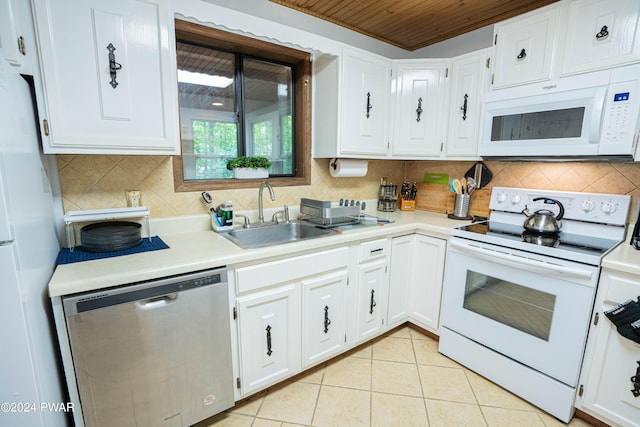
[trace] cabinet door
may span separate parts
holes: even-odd
[[[396,67],[396,95],[394,129],[394,137],[392,143],[392,155],[396,157],[439,157],[441,153],[442,142],[442,132],[445,128],[442,121],[446,119],[445,111],[442,107],[446,100],[445,76],[447,63],[440,60],[436,61],[423,60],[418,62],[412,61],[398,61]]]
[[[488,62],[489,58],[489,48],[481,51],[453,58],[451,64],[450,82],[451,86],[448,123],[448,132],[446,140],[446,157],[477,157],[477,148],[479,133],[480,117],[483,94],[488,90],[489,76]]]
[[[35,19],[41,57],[47,109],[46,123],[43,127],[45,136],[44,151],[48,153],[127,154],[180,154],[179,139],[176,68],[173,17],[167,0],[115,0],[108,2],[93,0],[79,2],[72,0],[34,0]]]
[[[408,312],[410,291],[413,281],[412,269],[414,264],[413,262],[414,244],[414,235],[396,237],[392,239],[391,246],[391,250],[387,318],[387,323],[388,327],[393,327],[406,321],[409,316]]]
[[[13,66],[18,68],[21,73],[29,74],[33,74],[30,61],[25,60],[27,52],[25,44],[32,33],[30,22],[29,6],[27,2],[12,0],[0,0],[0,52],[6,61]]]
[[[387,258],[385,257],[373,261],[361,264],[358,267],[356,307],[356,320],[357,318],[356,330],[357,334],[356,341],[358,343],[377,334],[383,330],[386,310],[386,301],[388,277],[387,274]]]
[[[605,2],[598,0],[580,0],[571,2],[565,50],[563,57],[562,74],[568,74],[615,66],[640,60],[640,36],[638,26],[640,11],[640,3],[636,0],[609,0]]]
[[[242,394],[244,395],[274,383],[283,378],[296,373],[300,370],[300,326],[301,322],[300,307],[300,296],[297,284],[292,284],[267,291],[249,295],[237,299],[241,368],[241,378]]]
[[[446,240],[423,235],[416,235],[413,254],[413,278],[410,297],[410,305],[409,316],[411,320],[424,328],[437,333],[439,326],[439,318],[443,283],[446,246]]]
[[[302,336],[303,366],[307,367],[342,351],[345,345],[346,323],[346,307],[345,303],[347,280],[347,269],[341,270],[303,281],[303,332]]]
[[[598,319],[597,324],[591,327],[581,379],[581,387],[584,391],[581,409],[613,425],[628,426],[637,426],[640,419],[640,397],[634,397],[631,391],[633,387],[630,378],[636,375],[640,358],[640,345],[620,335],[617,331],[615,325],[604,316],[603,312],[615,307],[629,299],[636,299],[640,294],[640,277],[605,271],[600,279],[594,312]]]
[[[493,80],[493,88],[498,88],[539,81],[547,80],[551,78],[553,60],[556,47],[556,36],[559,11],[559,4],[551,5],[515,18],[496,24],[494,28],[495,54],[495,64]]]
[[[386,155],[388,148],[388,121],[390,90],[390,61],[383,58],[351,50],[344,49],[342,96],[342,132],[341,145],[343,153],[354,154]]]

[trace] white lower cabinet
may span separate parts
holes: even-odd
[[[301,314],[299,301],[300,297],[300,290],[298,285],[294,283],[237,299],[239,326],[239,338],[241,365],[241,386],[243,396],[300,371],[300,349],[299,340],[300,334]]]
[[[640,397],[636,397],[632,394],[633,384],[631,378],[637,375],[640,359],[640,345],[618,333],[614,324],[604,315],[604,311],[611,309],[629,299],[636,300],[640,295],[640,277],[605,269],[601,276],[593,314],[594,318],[589,334],[576,404],[577,408],[611,425],[620,426],[638,426],[640,422]]]
[[[376,241],[361,243],[358,248],[358,259],[356,283],[356,310],[355,345],[382,332],[385,328],[386,304],[388,289],[388,261],[389,239],[381,239]]]
[[[319,361],[342,352],[346,344],[346,305],[348,273],[346,268],[320,276],[302,282],[303,294],[302,344],[303,360],[303,367],[311,366]]]
[[[444,273],[444,266],[446,251],[446,240],[419,234],[414,234],[392,238],[391,249],[390,274],[387,318],[390,327],[400,324],[408,319],[415,324],[434,333],[438,333],[441,297]]]
[[[347,274],[349,248],[344,247],[238,268],[234,272],[236,296],[235,301],[236,325],[239,354],[239,379],[240,396],[244,397],[297,373],[302,369],[341,352],[344,347]],[[327,332],[325,335],[325,306],[327,318]]]

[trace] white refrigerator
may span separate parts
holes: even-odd
[[[46,158],[41,154],[30,87],[26,80],[10,67],[0,53],[0,314],[2,342],[0,346],[0,426],[68,426],[70,418],[61,404],[67,401],[66,390],[63,384],[47,286],[55,266],[55,258],[59,250],[54,213],[54,201],[46,167]]]

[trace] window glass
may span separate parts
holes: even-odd
[[[185,42],[177,42],[178,72],[183,165],[184,180],[211,180],[233,178],[233,173],[226,168],[227,159],[242,155],[268,157],[272,162],[271,176],[292,176],[295,166],[292,136],[293,92],[293,67]]]

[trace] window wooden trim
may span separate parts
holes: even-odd
[[[295,152],[296,168],[294,177],[279,177],[267,178],[272,186],[289,186],[310,185],[311,181],[311,61],[309,53],[236,34],[180,20],[175,20],[176,39],[194,42],[215,48],[233,51],[264,58],[267,51],[266,59],[288,63],[296,65],[296,75],[294,81],[295,94],[294,107],[296,120],[295,133]],[[226,179],[184,181],[183,160],[182,155],[173,157],[174,188],[176,192],[205,191],[210,190],[254,188],[265,179],[250,180]]]

